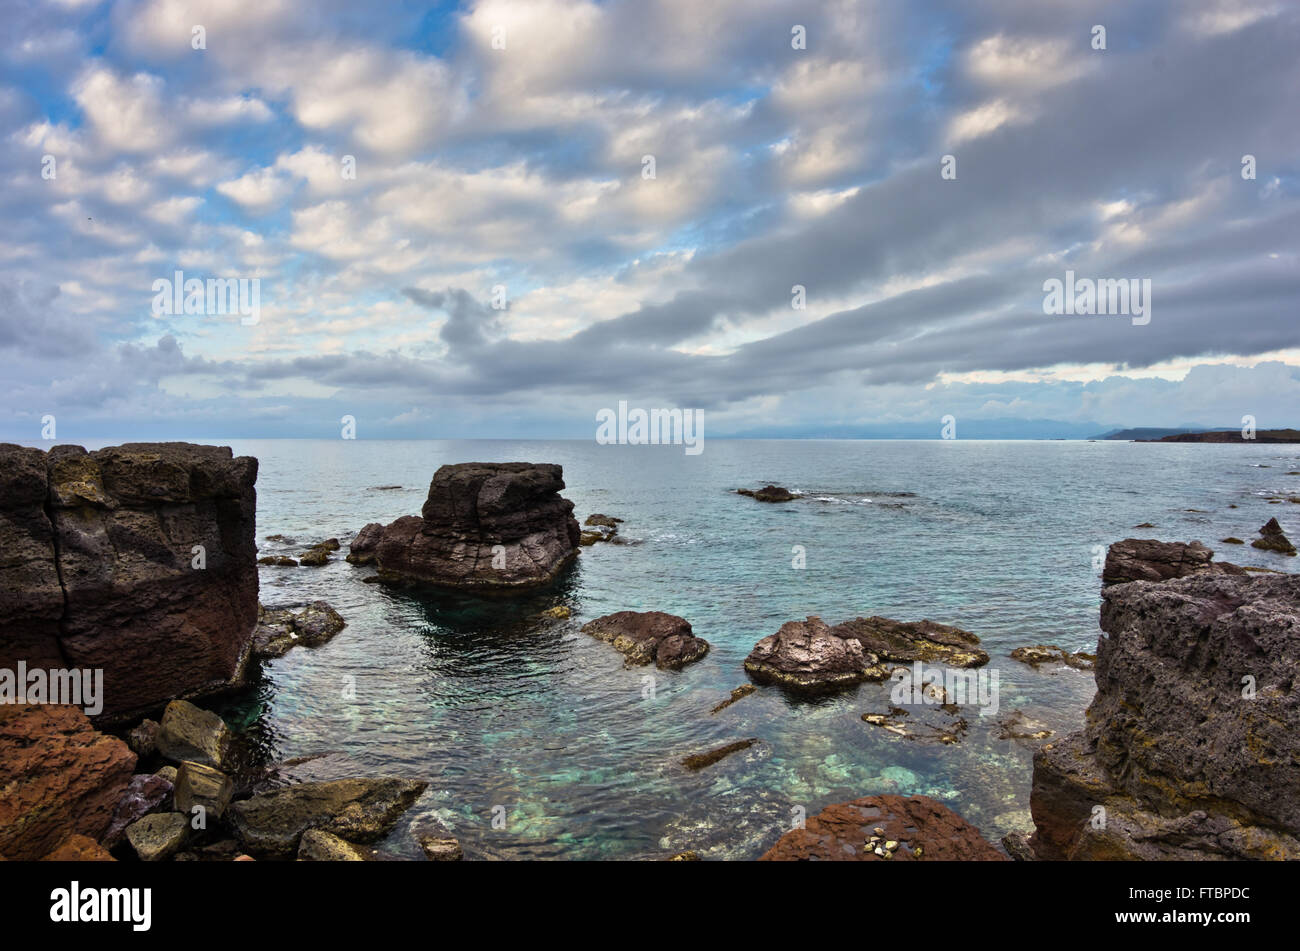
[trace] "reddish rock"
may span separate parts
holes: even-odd
[[[164,777],[154,774],[137,774],[132,777],[116,807],[107,829],[101,838],[106,848],[113,848],[123,840],[127,826],[146,815],[158,810],[172,797],[173,783]]]
[[[71,834],[82,834],[96,840],[103,835],[132,775],[137,758],[122,741],[96,731],[82,711],[72,706],[0,704],[0,834],[0,853],[17,860],[35,860],[50,853]]]
[[[678,669],[705,656],[710,648],[706,641],[693,635],[690,623],[683,618],[658,611],[644,612],[622,611],[597,618],[582,627],[581,631],[611,644],[627,656],[627,665],[644,665],[653,663],[662,669]]]
[[[548,584],[576,557],[581,531],[572,513],[573,503],[558,494],[564,487],[561,466],[550,464],[512,463],[468,463],[442,466],[434,475],[421,516],[403,516],[387,526],[374,552],[380,578],[391,583],[414,581],[493,594]]]
[[[941,803],[924,796],[878,795],[828,806],[817,815],[807,819],[805,828],[786,832],[760,860],[765,861],[916,861],[1007,861],[1006,857],[981,835],[978,829]]]
[[[92,839],[84,835],[76,834],[70,836],[56,849],[42,858],[41,861],[82,862],[92,861],[97,862],[109,862],[116,861],[108,851]]]

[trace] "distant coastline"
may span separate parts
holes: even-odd
[[[1141,442],[1256,443],[1300,443],[1300,429],[1277,429],[1275,430],[1259,430],[1252,434],[1252,438],[1246,439],[1240,430],[1221,430],[1172,434],[1155,439],[1135,440]]]

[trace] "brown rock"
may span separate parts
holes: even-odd
[[[95,731],[85,714],[75,707],[25,704],[0,704],[0,839],[0,853],[16,860],[34,860],[50,853],[72,833],[97,839],[104,833],[133,773],[136,757],[121,740]]]
[[[710,648],[706,641],[693,635],[690,623],[680,617],[657,611],[645,612],[622,611],[598,618],[581,627],[581,631],[611,644],[625,655],[628,666],[655,663],[660,669],[678,669],[705,656]]]
[[[875,655],[866,652],[856,638],[841,638],[817,616],[809,616],[806,621],[789,621],[774,634],[760,640],[744,662],[745,670],[758,682],[776,684],[799,692],[812,693],[831,691],[869,680],[882,680],[888,675]]]
[[[765,861],[831,861],[912,860],[1006,861],[1006,857],[984,838],[977,829],[941,803],[923,796],[878,795],[829,806],[806,821],[806,827],[785,833],[760,860]]]
[[[1271,551],[1290,556],[1294,556],[1297,550],[1283,532],[1276,518],[1271,518],[1259,531],[1261,537],[1251,542],[1252,547],[1263,550]]]
[[[1113,543],[1109,548],[1101,577],[1104,584],[1116,584],[1139,580],[1156,582],[1183,577],[1197,572],[1206,571],[1240,574],[1242,569],[1225,563],[1212,563],[1213,551],[1198,541],[1188,543],[1129,538]]]
[[[876,616],[844,622],[833,627],[830,632],[842,638],[858,640],[865,652],[876,655],[879,660],[900,663],[925,662],[965,668],[985,665],[989,659],[988,654],[978,646],[980,642],[977,636],[960,628],[931,621],[905,622]]]
[[[759,741],[755,738],[733,742],[701,754],[695,754],[685,757],[681,763],[688,769],[694,771],[699,770],[711,765],[732,754],[751,747]]]
[[[108,851],[92,839],[84,835],[76,834],[70,836],[56,849],[41,859],[41,861],[82,862],[109,862],[116,861]]]
[[[350,563],[361,565],[372,564],[375,560],[375,555],[377,548],[383,537],[384,527],[380,522],[366,524],[351,542],[346,560]]]

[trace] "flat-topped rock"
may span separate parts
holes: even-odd
[[[775,633],[759,640],[743,664],[752,678],[760,683],[775,684],[801,692],[813,693],[835,690],[869,680],[883,680],[887,675],[886,669],[878,664],[878,658],[865,650],[857,639],[840,637],[817,616],[810,616],[804,621],[789,621]]]
[[[558,494],[564,487],[561,467],[553,464],[509,463],[466,463],[442,466],[434,475],[421,516],[403,516],[387,526],[373,551],[380,578],[389,582],[412,581],[486,593],[533,588],[549,583],[576,557],[581,531],[572,513],[573,503]]]
[[[774,861],[1007,861],[1006,857],[982,836],[979,830],[943,804],[924,796],[906,797],[886,794],[866,797],[829,806],[806,820],[805,827],[786,832],[760,860]]]
[[[1198,541],[1185,542],[1166,542],[1150,539],[1129,538],[1114,543],[1109,547],[1103,569],[1102,580],[1104,584],[1118,584],[1137,580],[1159,582],[1204,571],[1238,574],[1245,572],[1233,564],[1212,562],[1213,550]]]
[[[690,623],[683,618],[659,611],[643,612],[623,611],[598,618],[581,627],[582,632],[612,644],[625,655],[629,666],[654,664],[662,669],[678,669],[705,656],[710,648],[706,640],[693,635]]]
[[[198,695],[224,688],[240,677],[256,615],[258,585],[254,536],[257,459],[233,456],[230,448],[177,443],[132,443],[89,452],[78,446],[55,446],[48,453],[7,444],[0,445],[0,652],[0,666],[13,668],[20,659],[30,666],[104,669],[105,718],[121,719],[172,698]]]
[[[964,629],[927,620],[907,622],[876,616],[845,621],[833,627],[832,632],[838,636],[857,640],[866,652],[874,654],[881,660],[899,663],[919,661],[966,668],[980,666],[988,662],[989,656],[979,645],[979,637]]]

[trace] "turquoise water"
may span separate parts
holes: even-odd
[[[606,446],[574,441],[404,442],[273,440],[233,442],[235,452],[260,457],[257,537],[263,553],[294,553],[327,536],[345,539],[344,550],[325,568],[262,568],[261,601],[275,607],[324,597],[348,619],[348,629],[319,650],[298,649],[265,665],[262,682],[243,704],[250,730],[273,759],[332,752],[331,771],[423,777],[431,787],[385,847],[412,854],[411,825],[436,816],[478,857],[636,858],[694,848],[709,858],[757,858],[804,809],[809,816],[828,803],[884,791],[940,797],[995,841],[1007,831],[1029,828],[1030,748],[996,736],[996,721],[1018,709],[1058,731],[1076,728],[1094,690],[1091,672],[1022,666],[1007,656],[1017,646],[1049,642],[1073,650],[1095,648],[1099,591],[1092,547],[1130,536],[1206,541],[1221,559],[1292,570],[1287,558],[1216,541],[1229,534],[1248,540],[1273,515],[1293,537],[1300,533],[1300,506],[1267,498],[1300,492],[1296,447],[1059,442],[709,440],[702,455],[686,456],[680,447]],[[625,519],[620,533],[637,544],[584,548],[577,565],[554,590],[517,600],[484,602],[363,584],[370,570],[345,563],[346,539],[364,524],[419,512],[434,469],[447,462],[514,460],[560,462],[579,520],[597,511]],[[970,730],[955,746],[905,740],[860,719],[888,708],[888,685],[871,684],[817,703],[789,701],[777,688],[765,688],[714,716],[709,710],[746,679],[741,664],[755,641],[810,613],[831,622],[871,614],[954,623],[979,634],[1000,677],[999,716],[965,711]],[[713,648],[707,658],[679,673],[623,668],[619,652],[577,631],[586,620],[621,609],[669,611],[686,617]],[[696,774],[680,767],[681,757],[750,736],[761,742]],[[772,482],[809,494],[806,500],[767,506],[729,491]],[[538,613],[560,602],[574,609],[571,621],[544,620]],[[791,568],[795,545],[805,548],[807,569]],[[289,546],[264,541],[277,532],[297,539]]]

